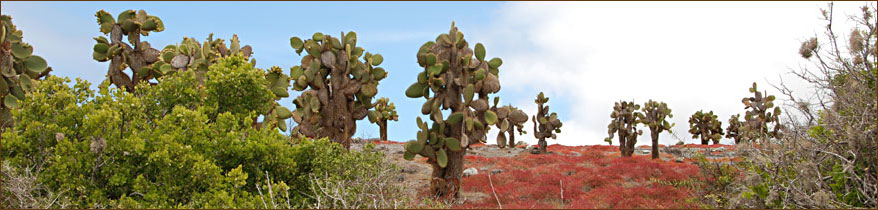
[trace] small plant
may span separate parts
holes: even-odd
[[[544,96],[544,95],[541,91],[536,98],[534,103],[538,104],[538,113],[531,118],[534,125],[534,136],[538,139],[539,149],[541,154],[545,154],[547,153],[546,149],[547,145],[546,138],[556,139],[556,134],[561,132],[560,128],[562,124],[558,118],[556,113],[553,112],[549,115],[549,106],[544,104],[548,102],[549,98]]]
[[[616,102],[613,109],[614,109],[610,116],[613,119],[608,126],[608,131],[609,137],[605,138],[605,142],[612,144],[612,139],[616,133],[618,134],[620,146],[619,147],[622,157],[629,157],[633,154],[637,136],[642,134],[642,130],[637,130],[636,126],[639,122],[638,118],[644,116],[638,111],[641,106],[632,102],[620,101],[622,102]]]
[[[497,114],[499,123],[495,125],[499,130],[497,138],[497,143],[500,148],[504,148],[508,145],[510,147],[515,147],[515,140],[514,130],[517,129],[519,135],[528,133],[523,128],[524,124],[528,119],[526,113],[514,106],[508,105],[498,108],[496,104],[500,101],[495,99],[495,105],[490,109]],[[508,134],[508,143],[506,142],[507,138],[504,132]]]
[[[372,100],[377,93],[377,87],[381,79],[387,78],[387,72],[382,68],[377,66],[383,62],[383,57],[379,54],[372,54],[357,46],[357,36],[355,32],[341,33],[339,37],[333,37],[319,32],[313,34],[311,38],[303,41],[300,37],[291,37],[290,44],[297,54],[306,53],[299,66],[291,67],[290,77],[294,80],[293,88],[297,91],[304,91],[293,101],[297,108],[292,114],[293,120],[299,124],[293,128],[293,133],[300,134],[310,137],[327,137],[333,141],[341,143],[345,148],[350,148],[351,141],[350,137],[356,132],[356,121],[364,119],[373,105]]]
[[[382,97],[377,100],[373,106],[374,110],[370,111],[368,115],[370,122],[378,124],[380,132],[380,138],[383,142],[388,140],[387,134],[388,120],[398,121],[398,117],[395,107],[394,103],[390,102],[388,98]]]
[[[670,127],[671,128],[675,125],[668,122],[665,118],[673,118],[673,114],[671,114],[671,109],[667,108],[667,103],[649,100],[643,107],[639,122],[647,126],[651,130],[652,146],[652,159],[656,159],[659,155],[658,148],[658,138],[660,133],[664,131],[671,133]]]
[[[690,126],[689,133],[693,135],[692,138],[701,138],[701,145],[707,145],[712,140],[714,144],[718,144],[723,135],[722,124],[718,119],[718,118],[712,111],[705,113],[702,111],[698,111],[690,117],[689,122]]]
[[[10,109],[17,109],[21,100],[24,100],[25,96],[35,90],[35,81],[48,75],[52,68],[47,66],[47,62],[41,57],[33,54],[33,47],[27,43],[22,41],[23,36],[23,32],[17,29],[12,22],[12,18],[7,15],[2,15],[0,26],[2,26],[2,32],[0,32],[0,58],[0,73],[2,73],[2,78],[0,78],[0,106],[0,128],[4,129],[13,126],[12,115]]]

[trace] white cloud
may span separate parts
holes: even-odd
[[[753,81],[759,83],[759,89],[768,90],[769,94],[780,94],[769,84],[779,84],[780,78],[802,91],[807,91],[799,80],[786,73],[807,62],[796,54],[801,41],[822,33],[824,23],[819,20],[819,9],[825,7],[826,2],[696,2],[511,2],[502,6],[496,14],[498,18],[486,28],[461,28],[472,42],[484,42],[489,55],[503,58],[505,64],[501,68],[502,96],[532,115],[536,109],[532,100],[539,90],[554,98],[566,98],[566,109],[556,110],[565,122],[557,142],[570,145],[589,144],[603,144],[610,112],[615,101],[630,100],[640,103],[652,99],[666,102],[673,110],[676,135],[689,143],[696,143],[687,132],[689,116],[700,109],[713,110],[723,121],[724,127],[730,115],[744,112],[740,99],[748,94],[747,89]],[[835,6],[837,12],[853,14],[863,2],[846,2]],[[663,144],[674,144],[677,140],[664,133],[659,140]],[[649,142],[648,131],[639,138],[639,145]],[[530,143],[536,142],[530,133],[522,137]],[[494,142],[495,131],[489,135],[489,142]],[[724,138],[723,143],[732,142]]]

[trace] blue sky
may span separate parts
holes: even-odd
[[[549,142],[569,145],[602,144],[613,101],[632,100],[640,104],[649,99],[665,101],[674,110],[677,136],[662,134],[660,142],[669,145],[679,140],[695,143],[686,132],[688,116],[699,110],[714,110],[725,123],[729,115],[744,112],[740,102],[751,82],[759,82],[761,89],[778,94],[768,83],[778,84],[781,78],[806,92],[807,88],[786,73],[808,63],[796,54],[800,42],[820,33],[819,8],[825,7],[826,2],[134,2],[2,2],[2,14],[11,15],[16,26],[24,32],[24,40],[34,46],[34,53],[47,59],[55,75],[82,78],[98,84],[104,79],[108,64],[91,59],[92,37],[101,36],[94,15],[101,8],[115,15],[127,9],[143,9],[163,20],[166,30],[143,38],[156,46],[179,43],[184,36],[204,40],[210,34],[227,40],[236,33],[243,44],[252,45],[259,69],[278,65],[285,69],[298,64],[301,57],[295,54],[289,44],[290,36],[309,37],[315,32],[335,35],[342,31],[355,31],[358,35],[358,44],[370,52],[383,54],[385,60],[382,65],[390,74],[379,86],[379,96],[388,97],[397,105],[400,121],[389,123],[389,139],[400,141],[413,139],[417,128],[414,123],[424,99],[411,99],[404,96],[404,91],[415,79],[419,70],[415,55],[420,45],[447,31],[453,20],[471,43],[485,43],[488,57],[501,57],[505,61],[500,71],[502,104],[514,104],[532,115],[537,111],[532,99],[542,90],[551,98],[549,104],[565,123],[558,140]],[[358,123],[356,137],[378,137],[378,127],[364,119]],[[864,2],[838,2],[836,8],[841,20],[843,14],[853,15]],[[529,121],[525,126],[530,133],[516,138],[534,144]],[[488,142],[494,143],[496,130],[488,134]],[[648,134],[640,137],[639,144],[648,144]],[[290,98],[280,103],[293,109]],[[291,99],[299,94],[291,90]]]

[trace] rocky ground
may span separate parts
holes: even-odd
[[[512,170],[529,170],[511,166],[510,161],[529,161],[520,159],[531,158],[544,158],[530,153],[536,153],[536,147],[525,145],[519,145],[513,148],[500,148],[494,145],[475,144],[469,148],[465,162],[466,167],[464,172],[468,179],[479,179],[487,173],[497,176],[501,173]],[[415,194],[427,189],[432,168],[426,163],[424,158],[419,156],[412,161],[406,161],[402,157],[404,151],[402,142],[379,141],[375,139],[355,139],[352,149],[360,150],[364,144],[369,142],[377,144],[375,149],[386,153],[386,159],[400,167],[399,182]],[[735,147],[731,145],[701,145],[690,144],[684,145],[660,146],[661,162],[666,165],[681,164],[686,167],[692,168],[692,160],[698,153],[702,153],[707,158],[714,161],[735,162]],[[619,155],[618,147],[605,145],[595,146],[573,146],[551,145],[548,147],[551,157],[570,157],[569,161],[580,161],[584,154],[589,155],[600,154],[607,159],[618,159]],[[464,187],[463,195],[465,202],[478,203],[485,203],[490,200],[496,199],[485,191]],[[643,161],[647,160],[651,150],[651,146],[638,146],[635,151],[635,156],[640,156]],[[610,167],[610,164],[584,163],[577,165],[586,167],[577,169],[581,171],[590,168]],[[641,185],[650,181],[643,181],[639,184],[631,181],[626,176],[625,181],[620,185],[628,187]],[[566,161],[561,158],[555,158],[550,161]],[[473,204],[465,207],[487,207]],[[556,208],[565,206],[545,206],[543,207]],[[568,175],[577,172],[572,168]],[[596,207],[620,207],[614,205]],[[582,192],[587,193],[590,189]],[[568,200],[568,197],[561,200]],[[481,182],[477,180],[473,182]]]

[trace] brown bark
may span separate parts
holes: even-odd
[[[651,150],[652,159],[656,159],[659,157],[658,144],[658,140],[659,134],[657,131],[653,130],[651,130],[652,144],[652,152]]]
[[[385,141],[387,141],[388,140],[387,135],[387,119],[383,119],[379,121],[380,136],[380,140]]]
[[[508,143],[507,145],[511,148],[515,148],[515,144],[513,128],[511,125],[508,131],[507,129],[508,137]]]

